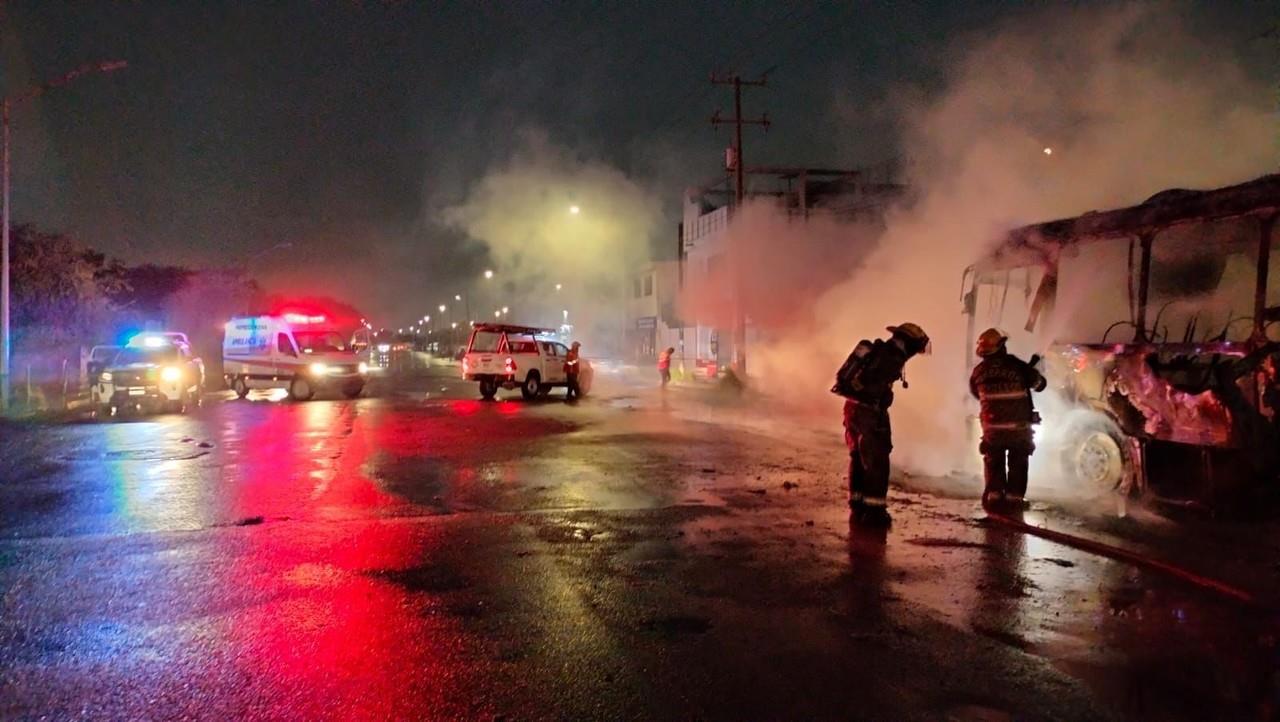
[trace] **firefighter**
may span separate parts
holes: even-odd
[[[972,372],[970,386],[971,394],[979,400],[982,431],[980,451],[984,459],[985,486],[982,498],[983,509],[994,510],[1004,506],[1020,509],[1025,506],[1029,458],[1034,449],[1032,425],[1039,421],[1032,400],[1031,393],[1045,390],[1047,380],[1033,367],[1037,359],[1033,355],[1031,363],[1023,361],[1007,351],[1007,336],[997,329],[990,327],[979,336],[976,352],[982,359]]]
[[[902,378],[906,362],[915,355],[928,352],[930,345],[929,338],[920,326],[909,322],[887,328],[891,335],[888,340],[860,341],[848,357],[838,373],[832,392],[845,398],[843,417],[846,444],[849,450],[849,504],[853,521],[878,526],[887,526],[891,520],[887,508],[887,495],[890,469],[891,433],[888,410],[893,400],[893,385]]]
[[[657,362],[657,368],[660,375],[662,388],[665,389],[671,380],[671,373],[670,371],[671,361],[675,351],[674,347],[670,347],[660,353]]]
[[[579,380],[579,370],[580,342],[574,341],[565,358],[563,369],[566,376],[567,390],[566,397],[566,401],[571,401],[580,398]]]

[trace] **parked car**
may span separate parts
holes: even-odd
[[[204,380],[204,367],[201,360],[193,355],[189,346],[168,334],[142,334],[132,339],[114,355],[97,376],[90,390],[91,408],[97,416],[110,416],[123,410],[184,412],[191,406],[199,403]]]
[[[520,388],[523,398],[530,399],[547,396],[554,387],[567,387],[567,379],[563,368],[568,349],[565,344],[552,335],[554,331],[539,328],[502,324],[481,323],[474,326],[466,352],[462,360],[462,373],[465,380],[478,382],[481,396],[485,399],[493,399],[499,387],[509,389]],[[594,373],[589,361],[580,359],[579,385],[582,395],[589,393]]]

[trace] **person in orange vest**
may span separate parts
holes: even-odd
[[[674,347],[670,347],[659,354],[657,366],[661,379],[661,384],[664,390],[671,380],[670,366],[672,357],[675,351]]]
[[[580,342],[574,341],[566,356],[563,367],[566,377],[567,386],[566,401],[570,401],[577,400],[581,395],[579,387],[579,372]]]
[[[983,359],[973,370],[970,381],[971,394],[979,400],[982,431],[980,450],[984,460],[985,487],[982,498],[983,509],[996,510],[1007,507],[1017,510],[1024,506],[1028,480],[1029,457],[1034,450],[1033,425],[1039,421],[1030,393],[1044,391],[1048,382],[1035,367],[1037,356],[1028,363],[1009,353],[1006,347],[1007,336],[997,329],[990,327],[979,336],[975,353]]]

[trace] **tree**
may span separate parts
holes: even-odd
[[[195,272],[183,267],[146,264],[133,267],[121,267],[121,274],[126,285],[120,292],[112,295],[112,300],[118,307],[131,310],[144,315],[156,315],[162,313],[170,299],[184,289]]]
[[[66,235],[45,233],[26,224],[11,229],[12,324],[15,348],[38,348],[78,342],[94,336],[103,325],[111,310],[110,296],[123,291],[126,286],[120,264],[82,245]]]

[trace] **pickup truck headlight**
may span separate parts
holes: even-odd
[[[113,378],[110,372],[105,371],[100,374],[100,378],[101,382],[107,383],[111,382]]]
[[[329,372],[329,368],[327,364],[319,362],[310,364],[309,369],[312,374],[318,376],[323,376]]]
[[[180,381],[182,377],[182,372],[180,368],[171,366],[162,368],[160,376],[162,381],[169,383]]]

